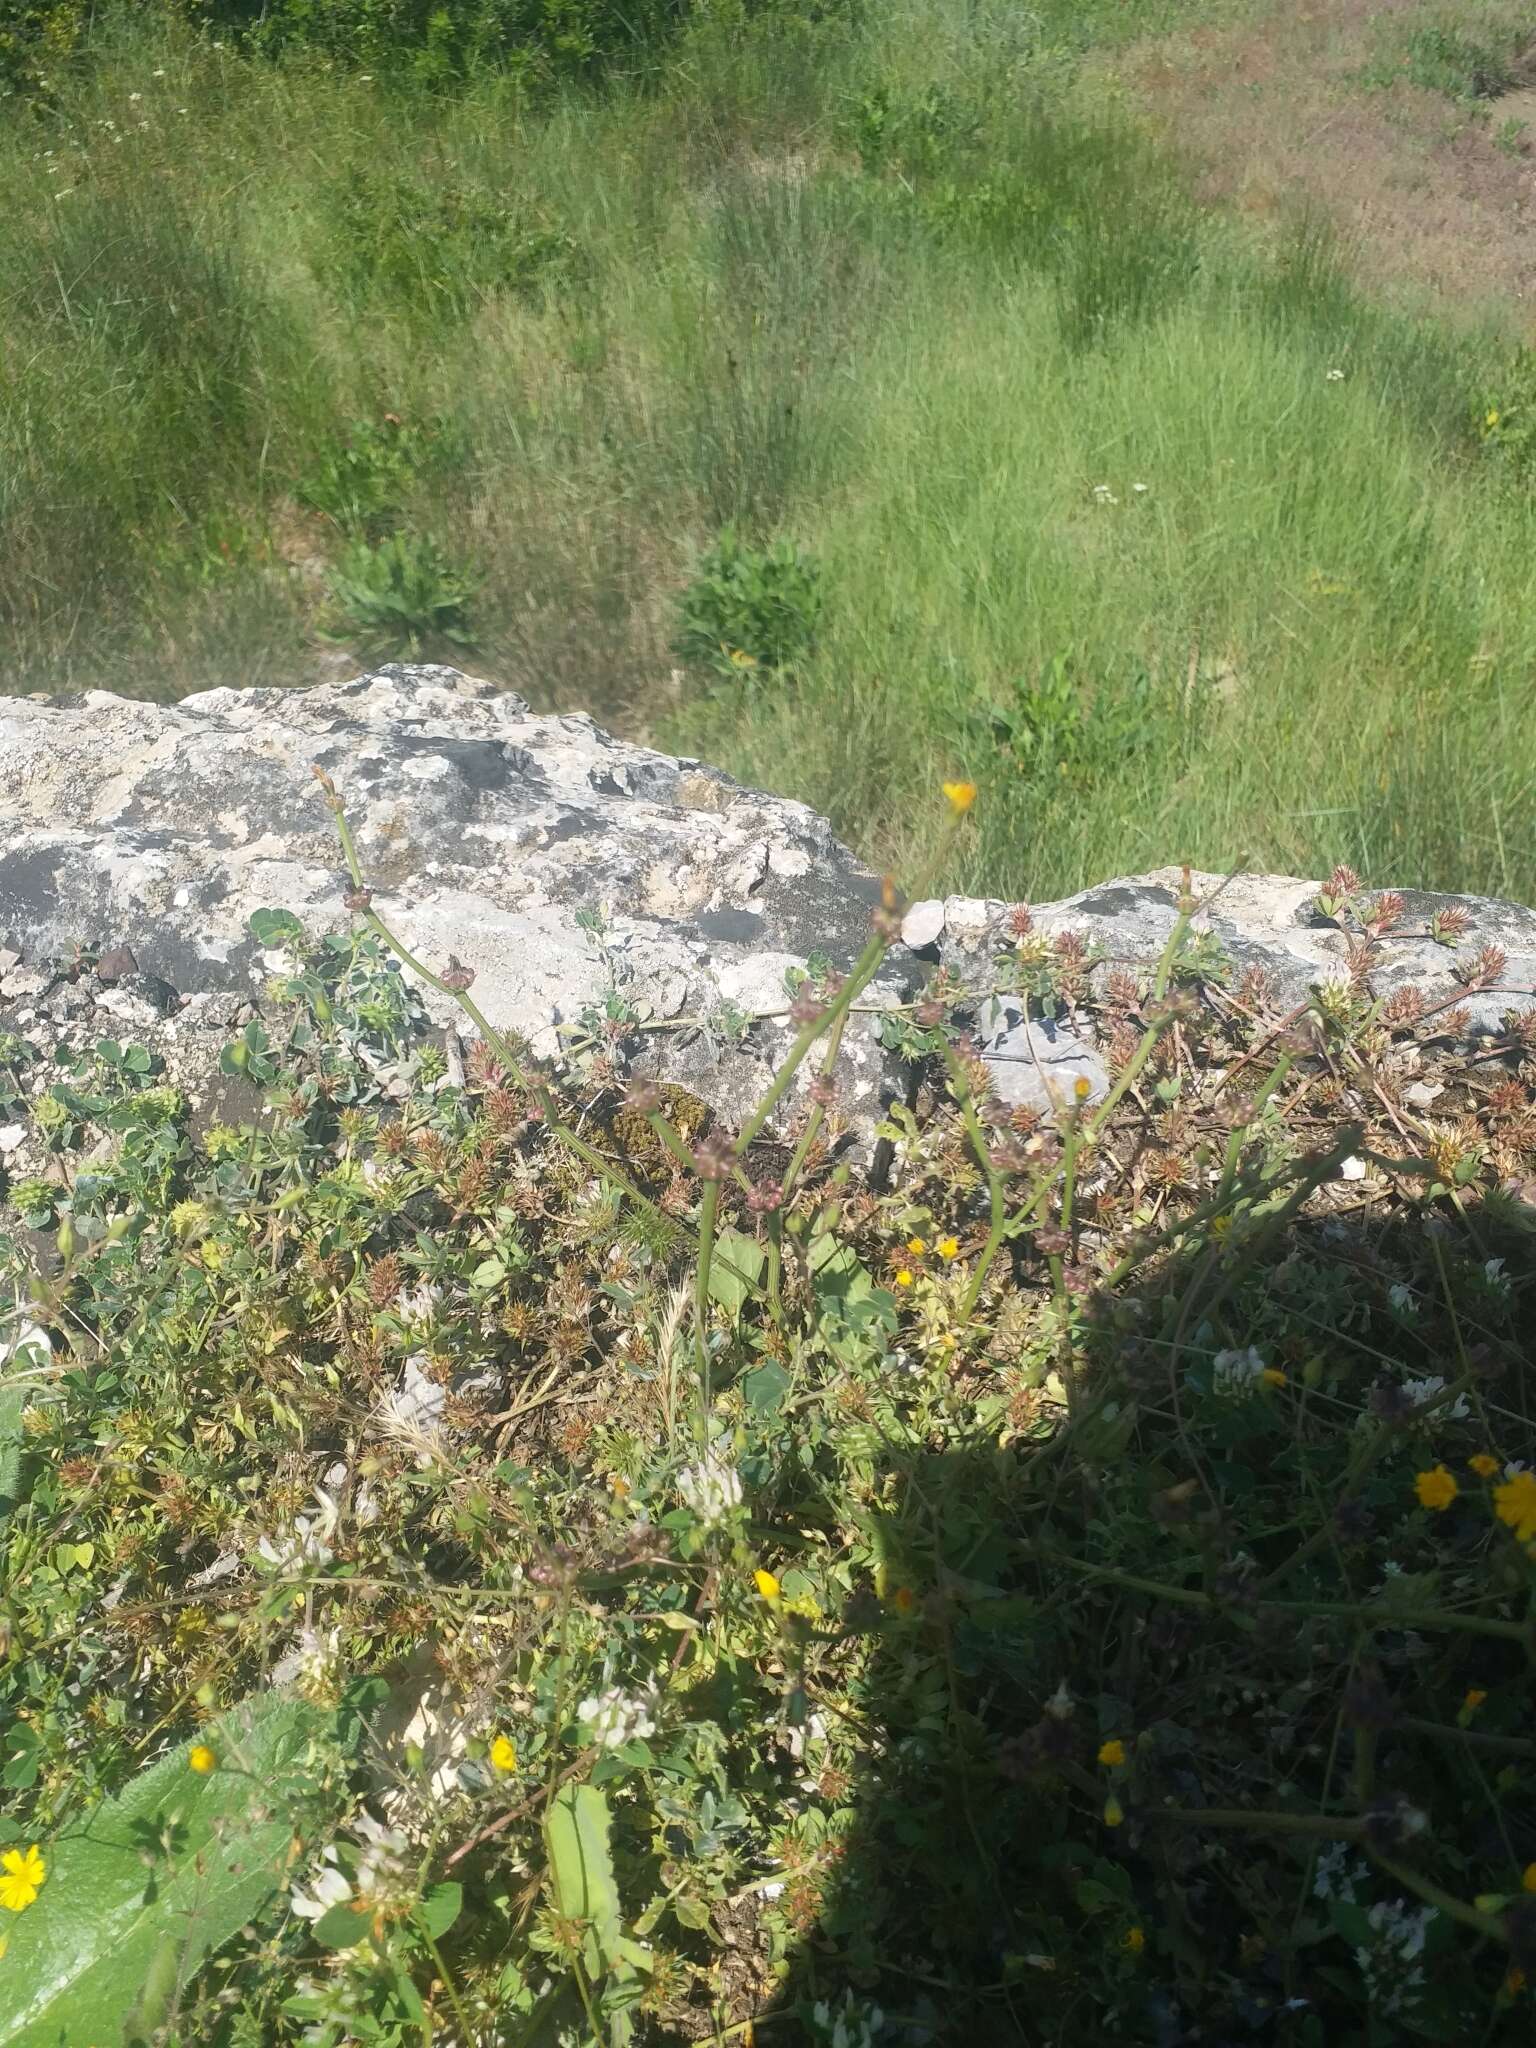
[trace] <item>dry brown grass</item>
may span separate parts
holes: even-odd
[[[1485,106],[1464,106],[1404,83],[1378,90],[1361,84],[1359,73],[1379,47],[1378,26],[1385,16],[1425,14],[1422,0],[1314,0],[1310,7],[1281,0],[1239,26],[1199,28],[1135,45],[1115,59],[1114,75],[1161,131],[1196,158],[1203,197],[1237,207],[1256,221],[1292,219],[1303,208],[1324,212],[1355,251],[1360,271],[1370,282],[1427,298],[1446,311],[1478,317],[1493,309],[1529,328],[1536,322],[1536,92],[1526,88]],[[1504,121],[1527,121],[1530,132],[1513,151],[1495,140]]]

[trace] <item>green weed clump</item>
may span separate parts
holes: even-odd
[[[1292,1005],[1191,931],[1188,895],[1155,971],[1103,973],[1080,934],[1039,932],[1022,904],[1001,923],[981,986],[940,973],[883,1024],[913,1080],[884,1128],[899,1163],[877,1187],[844,1158],[836,1052],[901,918],[892,887],[857,961],[816,960],[789,991],[791,1044],[771,1089],[735,1130],[634,1070],[646,1044],[616,1007],[555,1074],[488,1025],[465,966],[413,960],[375,906],[338,793],[323,776],[349,872],[350,930],[314,935],[279,908],[250,921],[279,970],[222,1060],[252,1114],[209,1126],[148,1048],[105,1039],[69,1052],[0,1036],[0,1115],[24,1122],[30,1169],[10,1182],[0,1443],[5,1958],[0,2017],[21,2048],[85,2027],[100,2041],[654,2044],[690,2039],[1144,2041],[1258,2024],[1280,2045],[1526,2039],[1536,1947],[1536,1747],[1529,1730],[1536,1554],[1531,1310],[1536,1014],[1518,1005],[1470,1060],[1457,1005],[1386,986],[1408,909],[1338,870],[1314,910],[1348,936],[1352,971]],[[990,992],[1095,1020],[1115,1078],[1045,1114],[997,1100],[969,1033]],[[1485,999],[1507,973],[1452,905],[1426,928]],[[424,983],[475,1027],[467,1054],[426,1025]],[[947,786],[952,835],[976,792]]]

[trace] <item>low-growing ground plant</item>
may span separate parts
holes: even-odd
[[[472,646],[470,611],[475,585],[430,537],[397,532],[378,542],[356,539],[329,574],[338,617],[336,636],[379,658],[414,657],[427,650]]]
[[[278,906],[251,919],[274,976],[223,1058],[260,1113],[209,1126],[147,1048],[105,1039],[73,1053],[0,1038],[0,1081],[27,1119],[28,1171],[10,1183],[0,1442],[3,2017],[9,2042],[39,2048],[87,2013],[94,2038],[205,2044],[767,2042],[1144,2042],[1257,2035],[1288,2048],[1526,2039],[1536,1958],[1536,1743],[1530,1738],[1536,1503],[1531,1397],[1536,1015],[1512,988],[1503,1026],[1468,1053],[1461,995],[1432,1004],[1391,974],[1402,937],[1442,944],[1469,996],[1497,997],[1507,966],[1450,905],[1425,923],[1338,869],[1313,912],[1346,936],[1348,969],[1291,1003],[1195,929],[1188,889],[1155,969],[1109,969],[1072,930],[1041,931],[1024,904],[1001,916],[979,986],[940,971],[888,1022],[913,1082],[884,1125],[894,1165],[878,1185],[848,1157],[836,1052],[900,925],[892,883],[857,960],[813,960],[785,994],[789,1045],[771,1090],[736,1129],[643,1073],[647,1040],[615,1012],[563,1077],[491,1026],[467,966],[407,954],[359,863],[343,796],[322,776],[347,868],[350,929],[315,934]],[[1093,1017],[1113,1078],[1042,1113],[998,1098],[970,1034],[978,1001],[1001,990],[1039,1015]],[[950,834],[965,830],[973,789],[949,784]]]
[[[786,537],[761,550],[746,545],[730,527],[703,556],[679,603],[679,628],[675,650],[684,661],[731,681],[759,668],[780,679],[790,673],[796,660],[812,650],[823,601],[820,566]]]

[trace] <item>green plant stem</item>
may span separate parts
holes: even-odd
[[[421,1926],[420,1931],[441,1980],[451,2008],[467,2048],[474,2042],[475,2034],[458,1994],[453,1977],[442,1955],[438,1941]]]
[[[1531,1646],[1534,1633],[1529,1625],[1464,1614],[1454,1610],[1403,1607],[1387,1610],[1361,1602],[1285,1601],[1259,1599],[1254,1605],[1276,1611],[1350,1619],[1375,1628],[1423,1628],[1483,1635]],[[1184,1588],[1109,1567],[1100,1566],[1053,1551],[1041,1551],[1042,1563],[1167,1601],[1219,1613],[1224,1605],[1215,1596],[1193,1588]]]
[[[708,1314],[710,1273],[714,1250],[719,1207],[720,1183],[712,1178],[704,1183],[700,1206],[699,1253],[695,1274],[694,1317],[700,1388],[699,1433],[701,1456],[707,1458],[709,1450],[709,1423],[712,1406],[711,1363],[709,1352]]]

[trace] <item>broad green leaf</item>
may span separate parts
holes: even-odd
[[[771,1360],[747,1374],[741,1383],[743,1396],[749,1408],[758,1416],[767,1417],[778,1412],[792,1383],[789,1373],[777,1361]]]
[[[313,1925],[313,1939],[321,1946],[333,1949],[345,1949],[356,1945],[368,1934],[371,1924],[371,1914],[349,1902],[344,1901],[327,1910]]]
[[[25,1386],[14,1383],[0,1385],[0,1521],[22,1502],[26,1492],[22,1416],[26,1401]]]
[[[568,1784],[560,1788],[550,1806],[544,1827],[555,1910],[563,1917],[587,1923],[582,1958],[593,1975],[602,1975],[615,1955],[622,1930],[622,1915],[610,1852],[610,1816],[606,1795],[591,1785]]]
[[[717,1235],[711,1259],[709,1289],[711,1297],[734,1318],[760,1282],[766,1262],[766,1250],[751,1237],[728,1228]]]
[[[261,945],[271,948],[289,945],[303,938],[303,928],[299,919],[291,912],[279,909],[261,909],[251,914],[247,924],[253,936]]]
[[[453,1926],[462,1909],[462,1888],[457,1882],[444,1882],[431,1887],[420,1902],[418,1918],[432,1939],[439,1939]]]
[[[271,1694],[223,1716],[204,1737],[220,1762],[207,1776],[190,1771],[184,1748],[141,1773],[118,1795],[40,1846],[47,1865],[47,1879],[35,1904],[8,1919],[9,1944],[0,1967],[0,2040],[9,2048],[116,2048],[149,2032],[174,1988],[265,1905],[287,1878],[295,1847],[288,1794],[310,1741],[329,1725],[329,1717],[305,1703]]]

